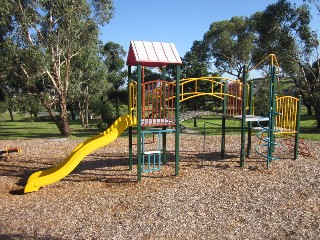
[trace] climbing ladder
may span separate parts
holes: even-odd
[[[152,130],[148,130],[142,131],[142,158],[141,171],[147,173],[154,172],[160,170],[161,170],[161,166],[164,161],[165,157],[165,152],[162,146],[162,142],[163,138],[162,135],[168,133],[176,131],[173,129],[150,129]],[[151,144],[146,141],[146,135],[151,135],[149,134],[153,134],[153,136],[157,136],[155,141],[155,139],[154,139]]]

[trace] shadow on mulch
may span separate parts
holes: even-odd
[[[0,240],[2,239],[7,240],[14,240],[18,239],[31,240],[31,239],[46,240],[46,239],[57,240],[61,238],[56,238],[52,236],[48,235],[49,236],[39,237],[31,236],[27,236],[23,234],[0,234]]]
[[[9,191],[9,194],[14,195],[24,195],[24,189],[19,189],[17,190],[13,190]]]
[[[95,181],[115,184],[132,183],[137,182],[136,174],[129,170],[129,156],[122,154],[112,154],[114,155],[98,154],[89,154],[89,159],[80,162],[78,166],[70,174],[61,181],[79,182],[86,181]],[[196,168],[200,168],[209,167],[221,170],[226,170],[234,168],[240,168],[239,164],[239,155],[236,153],[228,152],[222,160],[220,152],[208,152],[188,151],[180,151],[180,163],[188,164],[192,165]],[[40,163],[46,166],[35,170],[33,164],[39,163],[36,158],[24,161],[28,165],[13,164],[9,161],[0,162],[0,176],[15,176],[20,178],[16,183],[17,186],[24,187],[26,184],[29,177],[32,173],[53,167],[60,163],[57,159],[57,164],[47,163]],[[159,174],[151,175],[146,174],[142,178],[163,178],[172,177],[175,175],[163,175]],[[174,163],[175,159],[174,151],[167,152],[167,162]],[[250,158],[245,160],[245,162],[253,162],[260,163],[266,161],[256,158]],[[18,195],[23,194],[23,189],[9,191],[9,193],[13,195]],[[246,168],[251,171],[259,170],[259,166],[251,166]],[[133,164],[135,168],[137,164],[137,159],[135,155],[133,158]],[[201,163],[202,161],[213,162],[211,164]],[[186,164],[184,167],[188,167]]]
[[[137,181],[132,179],[132,175],[129,169],[129,158],[127,157],[114,155],[112,156],[108,156],[97,154],[89,156],[94,156],[94,159],[85,160],[80,162],[78,166],[71,173],[60,181],[78,182],[91,181],[111,183],[126,183],[135,182]],[[134,166],[136,163],[136,159],[133,162]],[[122,169],[116,168],[118,167],[122,167]],[[128,167],[124,170],[123,167]],[[92,171],[99,171],[97,172]]]

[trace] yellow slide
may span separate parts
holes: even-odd
[[[84,158],[89,154],[95,150],[100,148],[112,142],[120,136],[126,128],[137,125],[137,119],[129,115],[125,115],[120,117],[105,131],[99,134],[88,139],[82,143],[77,146],[72,152],[63,162],[56,166],[52,168],[46,170],[40,171],[34,173],[30,176],[24,189],[24,193],[32,192],[37,191],[41,187],[51,184],[60,180],[69,174],[80,162]]]

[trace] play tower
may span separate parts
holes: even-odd
[[[131,114],[137,118],[137,161],[138,181],[141,181],[142,172],[150,172],[160,170],[161,164],[167,161],[166,149],[167,133],[175,133],[175,175],[179,175],[179,113],[180,91],[180,66],[182,62],[174,44],[172,43],[137,41],[131,41],[127,58],[130,99],[129,109]],[[144,67],[151,67],[161,69],[162,75],[162,79],[145,82],[144,77]],[[149,134],[158,136],[158,144],[156,149],[146,150],[145,136]],[[129,149],[130,169],[132,169],[133,147],[133,126],[129,127]],[[176,67],[174,81],[167,81],[166,72],[166,68],[169,64]],[[136,79],[132,79],[132,66],[136,66],[136,70],[137,74]]]

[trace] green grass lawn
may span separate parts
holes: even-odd
[[[206,135],[217,135],[221,134],[221,116],[204,116],[197,119],[197,127],[194,127],[194,120],[192,119],[186,121],[182,123],[183,126],[197,131],[202,134],[204,134],[204,130]],[[312,140],[316,141],[320,141],[320,130],[316,126],[316,121],[314,116],[309,116],[305,115],[301,115],[300,126],[300,137],[304,139]],[[228,119],[226,122],[226,134],[241,134],[241,121],[236,120],[232,119]]]
[[[222,117],[220,116],[204,116],[200,118],[197,118],[197,125],[198,126],[194,127],[194,120],[192,119],[186,121],[182,123],[182,126],[191,129],[198,131],[200,134],[213,135],[221,135],[222,123]],[[226,134],[240,134],[241,130],[241,121],[233,119],[227,119],[226,122]]]
[[[15,121],[10,121],[8,112],[0,115],[0,140],[11,139],[21,139],[44,138],[61,138],[61,135],[57,127],[53,122],[48,120],[44,121],[31,121],[29,116],[15,114]],[[212,135],[221,135],[221,116],[204,116],[197,119],[197,127],[194,127],[194,120],[191,119],[182,123],[183,126],[196,131],[201,134]],[[303,109],[301,117],[301,126],[300,137],[306,139],[317,141],[320,141],[320,129],[316,128],[316,121],[314,116],[307,116],[305,113],[305,109]],[[70,121],[70,126],[72,134],[68,138],[72,140],[84,140],[101,132],[97,128],[83,129],[79,120],[77,121]],[[226,134],[240,134],[241,130],[241,122],[233,119],[227,119],[226,124]],[[93,125],[96,123],[93,119],[89,124]]]
[[[14,115],[15,121],[10,121],[9,115],[5,113],[0,116],[0,140],[9,139],[21,139],[44,138],[60,138],[62,137],[55,123],[51,121],[49,121],[47,117],[45,118],[39,117],[44,120],[40,121],[33,121],[27,116],[16,114]],[[99,129],[92,128],[88,129],[82,128],[80,120],[75,121],[70,121],[70,126],[72,134],[69,137],[69,139],[76,140],[83,140],[88,138],[99,133]],[[95,122],[94,120],[89,124],[94,124]]]

